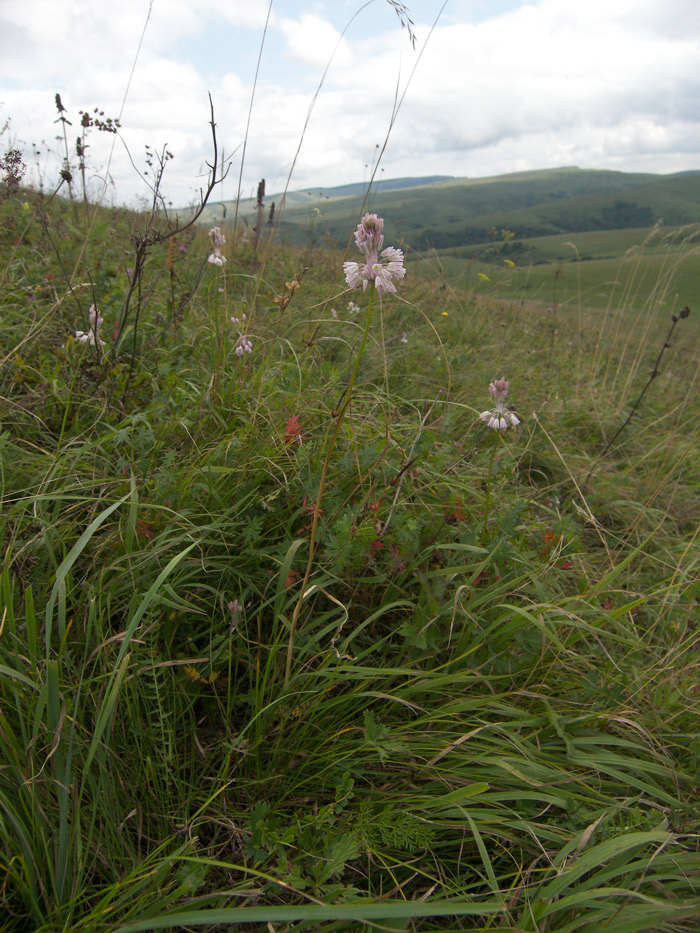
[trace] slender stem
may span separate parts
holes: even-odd
[[[487,495],[484,516],[484,520],[481,537],[481,542],[482,546],[486,543],[488,521],[490,510],[491,499],[492,477],[493,466],[497,444],[494,442],[491,457],[489,463],[487,486]]]
[[[442,393],[442,389],[440,389],[435,399],[424,414],[405,463],[399,475],[395,495],[388,516],[379,534],[380,539],[384,537],[388,530],[400,496],[402,488],[409,466],[413,464],[415,450],[421,436],[426,423],[439,399]]]
[[[321,510],[321,506],[327,478],[330,461],[343,420],[352,400],[352,395],[360,361],[363,355],[370,326],[375,289],[374,280],[370,284],[370,291],[369,302],[363,335],[351,374],[345,401],[338,415],[326,452],[313,514],[309,546],[309,552],[305,574],[303,579],[291,622],[286,662],[284,686],[288,687],[291,671],[295,635],[304,597],[306,593],[315,555],[316,534]]]
[[[74,370],[73,377],[69,386],[68,395],[66,402],[59,436],[56,448],[56,456],[57,458],[61,449],[65,432],[66,426],[71,404],[72,394],[78,374],[78,367],[76,366]]]
[[[665,350],[671,346],[670,342],[675,328],[679,320],[687,316],[690,312],[687,306],[677,315],[672,315],[672,324],[658,354],[648,379],[640,394],[634,403],[626,419],[609,441],[602,452],[594,461],[582,485],[586,486],[597,464],[607,453],[620,435],[630,422],[652,383],[659,374],[659,367]]]

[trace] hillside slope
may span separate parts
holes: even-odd
[[[405,244],[418,251],[449,248],[481,243],[505,229],[521,238],[587,231],[649,227],[658,221],[672,225],[700,222],[700,173],[665,175],[564,168],[477,179],[421,180],[410,179],[411,186],[387,190],[386,183],[369,197],[364,206],[385,216],[387,239]],[[279,221],[279,231],[290,244],[308,241],[310,228],[342,245],[363,207],[363,198],[355,185],[304,193],[305,203],[300,204],[290,197]],[[252,213],[243,209],[240,216],[252,224]]]

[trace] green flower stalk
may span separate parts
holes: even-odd
[[[344,262],[345,279],[351,288],[369,290],[369,301],[363,334],[351,374],[344,403],[338,415],[326,452],[313,513],[307,564],[299,595],[291,621],[285,672],[285,688],[289,685],[295,636],[302,604],[306,593],[314,560],[317,529],[330,461],[344,417],[351,402],[358,369],[363,355],[370,326],[375,292],[380,294],[396,292],[394,281],[405,277],[404,254],[400,249],[389,247],[380,252],[384,238],[382,232],[384,220],[376,215],[366,213],[355,231],[355,240],[358,247],[365,255],[365,263]]]

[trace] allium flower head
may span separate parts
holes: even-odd
[[[240,335],[235,351],[236,355],[239,359],[243,357],[245,353],[252,353],[252,343],[250,339],[244,335]]]
[[[365,214],[355,233],[355,240],[358,247],[365,255],[365,263],[344,262],[344,270],[347,283],[353,288],[366,288],[372,281],[379,294],[397,291],[394,281],[404,277],[405,273],[403,250],[387,247],[379,253],[384,241],[382,232],[384,221],[375,214]]]
[[[106,343],[98,337],[98,327],[102,324],[103,320],[102,316],[93,303],[90,308],[88,314],[88,318],[90,327],[88,332],[76,331],[74,336],[77,342],[100,347],[98,348],[103,349]]]
[[[505,407],[505,401],[509,387],[509,382],[504,379],[498,379],[491,383],[488,388],[489,393],[496,403],[494,409],[482,412],[480,415],[481,420],[487,423],[490,428],[501,431],[505,431],[511,426],[515,427],[520,424],[520,420],[516,414]]]
[[[208,256],[208,262],[221,267],[227,260],[221,253],[221,246],[226,245],[226,239],[219,227],[214,227],[209,231],[209,235],[214,252]]]

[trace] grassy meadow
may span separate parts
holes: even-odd
[[[700,225],[657,227],[553,235],[526,239],[518,243],[522,248],[514,259],[509,258],[513,253],[490,244],[421,254],[416,259],[416,271],[424,277],[442,279],[454,286],[504,298],[538,301],[550,307],[604,309],[638,312],[654,311],[671,314],[682,295],[685,301],[696,301],[700,293]]]
[[[252,931],[507,930],[531,933],[694,931],[700,922],[699,790],[700,416],[696,258],[693,236],[634,230],[580,233],[578,262],[555,278],[569,235],[530,241],[548,259],[541,265],[428,253],[411,259],[395,294],[348,289],[341,263],[361,257],[351,240],[359,209],[337,246],[316,227],[291,246],[276,224],[220,222],[225,244],[208,237],[209,223],[178,230],[159,207],[140,213],[97,207],[59,183],[57,195],[17,187],[8,171],[0,193],[0,413],[2,576],[0,632],[0,927],[4,931],[248,930]],[[503,377],[520,425],[493,431],[479,416],[494,405],[488,385]],[[622,252],[631,274],[599,301],[587,291],[618,278]]]

